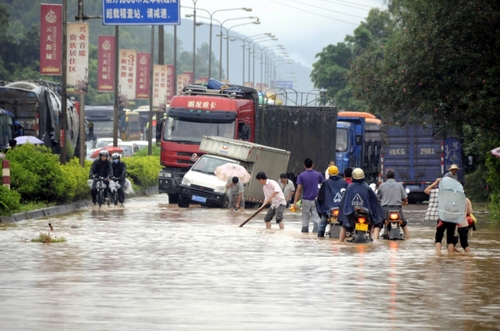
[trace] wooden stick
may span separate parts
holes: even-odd
[[[242,227],[254,217],[264,209],[265,205],[262,206],[253,214],[246,220],[241,224],[240,223],[239,227]]]

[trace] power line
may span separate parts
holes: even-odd
[[[322,1],[334,4],[339,4],[343,6],[349,7],[357,9],[365,10],[369,10],[375,7],[371,6],[346,2],[339,0],[322,0]],[[360,7],[364,7],[365,8],[360,8]]]
[[[310,4],[306,4],[295,0],[287,0],[289,1],[304,5],[306,5],[309,7],[317,8],[323,10],[323,11],[327,11],[336,13],[344,15],[351,16],[357,18],[364,19],[364,17],[362,17],[337,11],[318,6],[314,6]]]
[[[330,16],[323,15],[308,11],[298,8],[288,5],[286,5],[277,1],[273,0],[268,0],[271,2],[272,2],[291,8],[299,10],[299,11],[311,14],[322,17],[337,21],[345,23],[355,25],[359,25],[356,23],[354,23],[337,19],[334,18]]]

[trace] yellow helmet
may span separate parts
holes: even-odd
[[[355,168],[352,172],[352,178],[358,180],[363,179],[365,178],[364,171],[360,168]]]
[[[328,169],[328,174],[332,176],[337,175],[338,173],[338,168],[335,166],[330,166]]]

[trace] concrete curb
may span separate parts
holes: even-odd
[[[85,200],[83,201],[79,201],[69,204],[49,207],[11,215],[9,216],[0,216],[0,223],[14,223],[27,220],[40,218],[63,214],[72,212],[79,209],[88,207],[93,205],[90,200]],[[138,197],[144,196],[148,196],[158,194],[158,187],[157,186],[144,189],[132,195],[127,196],[127,199],[132,199]]]

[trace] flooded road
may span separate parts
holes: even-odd
[[[301,233],[300,214],[285,213],[285,231],[279,231],[273,221],[271,230],[264,230],[263,212],[241,228],[237,227],[256,210],[237,212],[193,206],[186,210],[167,204],[165,194],[151,197],[128,200],[125,208],[86,209],[67,215],[0,226],[0,301],[2,305],[0,316],[2,330],[440,330],[492,330],[500,328],[500,292],[498,284],[500,265],[499,226],[485,221],[485,214],[477,213],[480,224],[470,240],[472,255],[458,254],[452,257],[437,257],[434,248],[434,224],[421,224],[425,206],[404,207],[413,239],[406,241],[381,241],[371,244],[342,243]],[[53,227],[52,236],[67,238],[65,243],[40,244],[29,242],[41,232],[47,233],[49,221]]]

